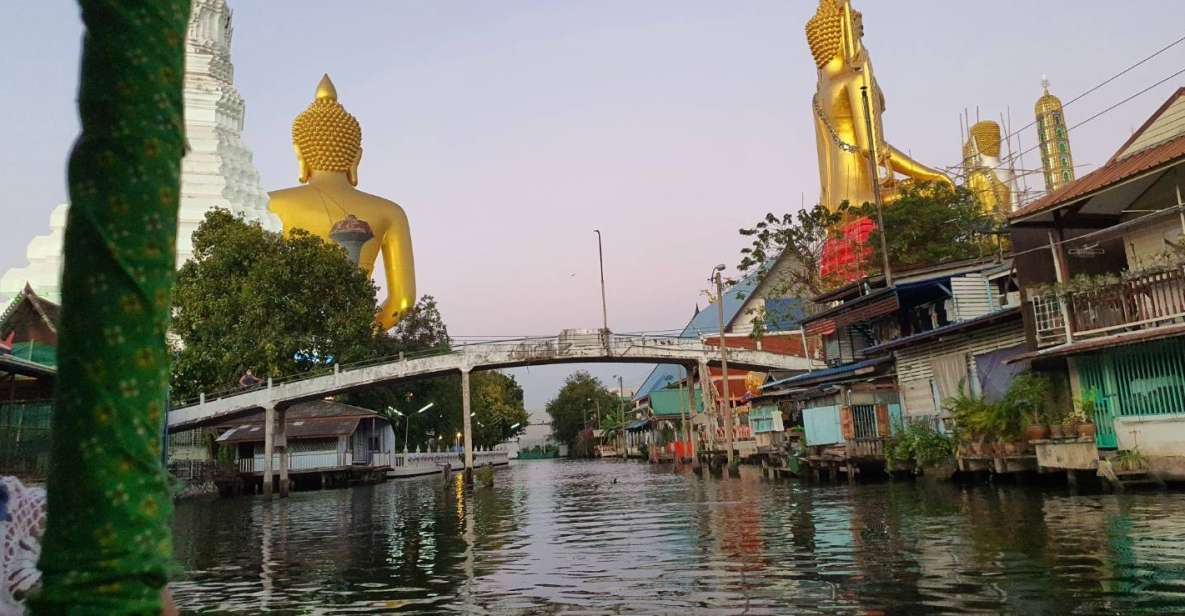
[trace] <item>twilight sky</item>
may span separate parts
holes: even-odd
[[[600,327],[595,227],[603,230],[610,328],[622,332],[681,328],[701,296],[708,270],[717,263],[735,264],[744,241],[735,232],[770,211],[783,212],[817,198],[818,180],[810,104],[816,76],[802,30],[817,4],[810,0],[667,0],[414,2],[410,1],[231,0],[235,12],[233,59],[247,111],[245,136],[268,191],[297,183],[289,131],[291,120],[309,103],[322,72],[331,73],[343,104],[363,125],[364,150],[359,188],[400,202],[411,219],[420,292],[436,296],[454,336],[547,335],[568,327]],[[953,166],[959,159],[959,116],[965,108],[990,120],[1011,108],[1014,129],[1029,123],[1043,72],[1065,101],[1181,36],[1185,9],[1176,1],[1000,0],[991,4],[926,0],[895,2],[857,0],[878,79],[887,99],[885,128],[888,141],[932,166]],[[27,240],[48,230],[48,213],[66,197],[64,162],[78,127],[74,105],[81,26],[73,2],[21,2],[0,42],[0,56],[6,57],[0,173],[7,194],[0,234],[0,271],[23,264]],[[1185,78],[1180,76],[1071,133],[1079,176],[1101,163]],[[1067,108],[1070,125],[1185,67],[1184,43]],[[528,409],[542,409],[573,365],[514,370],[526,390]],[[624,375],[627,388],[638,385],[649,369],[639,366],[593,366],[594,375]],[[1026,148],[1035,142],[1031,128],[1019,137]],[[1040,167],[1036,155],[1027,155],[1027,167]]]

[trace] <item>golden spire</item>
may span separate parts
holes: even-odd
[[[351,176],[351,183],[356,182],[356,168],[361,156],[361,130],[358,121],[338,102],[336,88],[326,73],[318,84],[314,100],[305,111],[298,115],[292,126],[292,138],[298,157],[301,161],[301,182],[306,181],[315,171],[345,172]]]
[[[315,98],[316,100],[327,99],[331,101],[337,101],[337,91],[328,73],[324,74],[317,87]]]

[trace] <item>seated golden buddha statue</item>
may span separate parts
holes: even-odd
[[[993,121],[980,121],[970,127],[970,135],[963,148],[963,163],[967,187],[978,198],[986,213],[1000,217],[1006,216],[1012,209],[1012,193],[1013,175],[1010,169],[1004,167],[1000,160],[1001,130],[999,124]]]
[[[318,85],[314,102],[294,120],[292,131],[294,147],[299,165],[299,181],[304,185],[271,192],[268,208],[281,219],[285,235],[298,228],[342,246],[353,261],[370,276],[380,250],[382,254],[388,296],[376,316],[376,321],[383,330],[390,329],[415,303],[414,265],[409,225],[403,209],[394,202],[357,190],[358,168],[362,153],[360,124],[337,100],[337,91],[326,74]]]
[[[807,39],[818,69],[817,90],[813,100],[821,189],[821,204],[833,210],[846,200],[855,206],[874,201],[872,173],[869,162],[872,151],[877,154],[883,200],[892,201],[895,171],[913,180],[944,181],[950,184],[950,179],[940,172],[919,163],[884,141],[882,115],[885,109],[884,95],[876,81],[867,49],[862,44],[863,28],[861,14],[852,8],[850,0],[820,0],[816,13],[806,24]],[[867,129],[862,88],[866,88],[871,119],[872,135]]]

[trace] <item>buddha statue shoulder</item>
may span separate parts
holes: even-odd
[[[412,246],[407,216],[399,205],[389,200],[357,190],[358,168],[362,153],[360,124],[337,100],[337,92],[329,76],[325,74],[317,88],[315,99],[294,121],[292,131],[293,143],[299,166],[299,186],[269,192],[269,209],[281,219],[285,236],[295,229],[302,229],[327,241],[342,246],[351,260],[370,276],[381,252],[388,295],[376,316],[376,323],[384,330],[390,329],[414,305],[416,292]]]
[[[894,172],[913,180],[951,182],[946,175],[918,162],[885,141],[881,119],[885,106],[885,98],[876,80],[869,54],[862,41],[863,31],[862,15],[851,7],[851,0],[820,0],[816,13],[806,24],[806,36],[818,70],[817,90],[812,104],[817,141],[822,204],[834,210],[843,200],[857,205],[874,200],[870,157],[875,154],[884,198],[887,202],[893,198]],[[865,117],[866,104],[871,118],[871,132]]]

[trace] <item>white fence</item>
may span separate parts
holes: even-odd
[[[441,472],[442,468],[446,465],[457,471],[464,466],[463,452],[409,452],[403,453],[391,454],[391,469],[389,474],[393,476],[409,476]],[[507,451],[499,451],[487,450],[474,452],[474,465],[479,468],[487,464],[500,465],[509,464]]]
[[[463,468],[463,452],[415,452],[403,453],[371,452],[369,456],[369,466],[378,467],[390,467],[393,475],[412,475],[439,472],[446,464],[454,469]],[[320,451],[290,453],[288,457],[288,467],[290,471],[300,471],[346,467],[350,466],[355,462],[352,452]],[[489,464],[500,465],[509,463],[506,451],[474,451],[474,466],[479,467]],[[250,458],[239,459],[239,471],[243,473],[262,472],[264,459],[262,453]],[[273,469],[280,469],[280,454],[276,453],[273,457]]]
[[[353,456],[351,452],[324,451],[311,451],[288,453],[288,470],[293,471],[298,471],[350,466],[353,462]],[[251,458],[239,459],[239,471],[245,473],[262,472],[264,467],[264,457],[261,453]],[[272,463],[273,469],[280,469],[280,454],[274,453]]]

